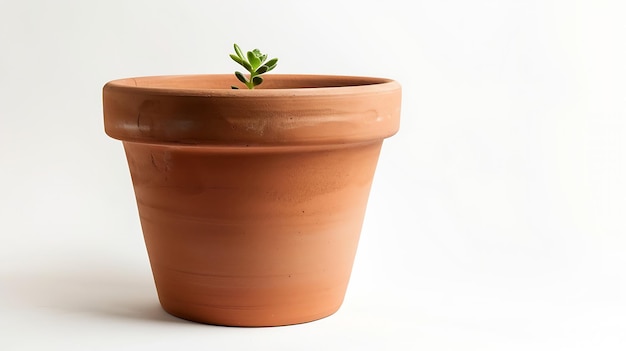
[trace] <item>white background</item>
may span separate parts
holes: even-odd
[[[14,1],[0,1],[0,350],[210,350],[541,350],[624,350],[626,346],[626,125],[626,5],[621,1],[564,0],[310,1]],[[404,86],[401,132],[384,143],[351,282],[342,310],[327,319],[299,326],[254,329],[217,327],[186,322],[168,315],[159,308],[143,243],[129,175],[121,143],[104,135],[101,108],[101,87],[107,81],[128,76],[231,72],[237,67],[228,57],[234,41],[246,49],[258,47],[281,60],[276,72],[382,76],[396,79]]]

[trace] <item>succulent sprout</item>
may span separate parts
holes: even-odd
[[[249,89],[253,89],[264,81],[261,75],[274,69],[277,65],[278,59],[274,58],[267,61],[267,54],[262,54],[259,49],[248,51],[245,56],[238,45],[234,43],[235,54],[230,54],[231,58],[240,65],[244,67],[249,73],[249,79],[242,73],[238,71],[235,72],[235,77]],[[232,86],[232,89],[239,89],[235,86]]]

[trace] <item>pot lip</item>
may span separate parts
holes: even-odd
[[[322,75],[273,75],[266,77],[266,87],[252,90],[242,89],[231,89],[231,84],[238,82],[234,75],[222,74],[151,76],[113,80],[103,87],[103,106],[105,130],[108,135],[119,140],[165,144],[184,144],[238,146],[245,145],[301,145],[354,143],[372,140],[381,140],[395,134],[399,127],[401,92],[401,85],[392,79],[354,76]]]
[[[254,89],[232,89],[229,84],[222,88],[205,88],[195,87],[191,88],[167,86],[167,82],[179,82],[187,80],[218,79],[225,80],[232,79],[237,82],[233,74],[186,74],[184,75],[167,75],[141,76],[117,79],[108,82],[103,86],[105,90],[112,89],[140,93],[148,93],[153,95],[223,97],[283,97],[337,95],[349,95],[398,89],[400,85],[397,81],[387,78],[363,76],[343,75],[308,74],[271,74],[263,77],[267,80],[279,85],[284,83],[279,82],[298,82],[296,86],[266,88],[262,85]]]

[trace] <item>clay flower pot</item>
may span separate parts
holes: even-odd
[[[342,303],[351,272],[370,188],[382,142],[399,129],[401,85],[389,79],[358,77],[304,75],[268,75],[262,86],[254,90],[230,90],[237,82],[232,75],[191,75],[132,78],[112,81],[103,87],[105,133],[123,142],[130,170],[146,245],[161,306],[170,314],[193,321],[230,326],[276,326],[312,321],[333,314]]]

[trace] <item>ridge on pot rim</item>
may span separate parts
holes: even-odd
[[[105,130],[108,135],[119,140],[151,143],[226,146],[288,146],[355,143],[383,139],[397,133],[399,126],[401,98],[401,85],[392,79],[365,77],[316,75],[267,75],[263,85],[253,90],[229,88],[238,81],[233,75],[219,74],[212,75],[155,76],[122,79],[109,82],[103,87],[103,98]]]

